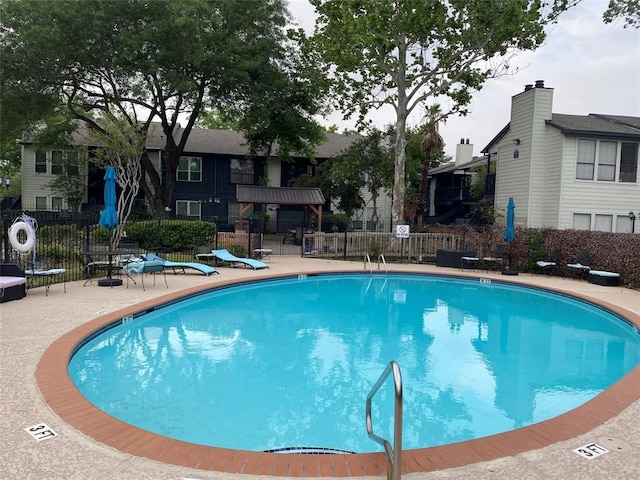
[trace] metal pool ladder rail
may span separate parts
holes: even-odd
[[[369,393],[366,400],[366,426],[368,435],[370,438],[383,446],[385,450],[387,459],[387,480],[400,480],[401,476],[402,460],[402,430],[403,400],[402,381],[400,368],[396,361],[391,361]],[[392,449],[391,443],[387,440],[373,433],[373,428],[371,414],[371,401],[373,397],[384,383],[391,373],[393,374],[394,388],[395,392],[394,413],[394,444]]]
[[[388,270],[386,262],[383,254],[379,254],[378,256],[377,263],[377,267],[379,271],[380,269],[380,264],[381,260],[383,265],[385,269],[385,273],[388,274]],[[370,272],[373,273],[373,270],[371,260],[369,254],[365,254],[365,268],[369,267]]]

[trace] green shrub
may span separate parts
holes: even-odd
[[[370,240],[368,247],[368,252],[372,259],[378,258],[379,255],[383,255],[387,253],[387,245],[380,240]]]
[[[530,246],[529,251],[528,266],[531,271],[535,270],[537,261],[549,261],[548,252],[545,243],[546,233],[544,230],[532,229],[530,231]]]
[[[237,256],[235,257],[245,258],[246,256],[246,248],[243,246],[238,244],[234,244],[229,246],[228,250],[231,254]]]
[[[145,220],[145,221],[126,223],[127,241],[139,242],[140,248],[146,250],[157,246],[161,246],[171,251],[181,251],[192,250],[194,246],[203,245],[210,245],[214,242],[216,231],[216,227],[214,223],[202,221],[178,220]]]

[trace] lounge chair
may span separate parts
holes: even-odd
[[[172,269],[175,275],[178,273],[177,269],[181,269],[183,274],[185,271],[187,268],[196,270],[202,273],[206,276],[216,273],[217,274],[219,273],[215,268],[201,263],[193,262],[173,262],[162,258],[153,253],[147,253],[140,256],[146,261],[154,261],[163,262],[165,269]]]
[[[558,266],[561,262],[562,256],[561,252],[558,250],[554,250],[551,255],[551,257],[547,259],[543,259],[536,261],[535,266],[536,270],[546,272],[549,276],[557,270]]]
[[[223,262],[229,263],[234,267],[236,267],[236,264],[242,264],[246,266],[255,270],[259,269],[270,268],[267,264],[260,261],[249,258],[243,258],[237,257],[229,252],[225,249],[221,249],[217,250],[211,250],[214,257]]]
[[[591,269],[590,265],[591,261],[590,255],[586,252],[580,252],[576,257],[576,262],[566,265],[567,269],[576,276],[581,279],[586,279]]]

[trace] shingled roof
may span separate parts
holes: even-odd
[[[241,185],[236,185],[236,196],[239,203],[254,203],[267,204],[290,205],[322,205],[326,202],[324,196],[319,188],[283,187],[272,187]]]
[[[193,128],[188,138],[184,152],[222,154],[240,156],[244,157],[250,153],[245,137],[242,133],[230,130]],[[345,135],[328,132],[324,132],[325,138],[320,144],[315,147],[315,157],[324,159],[333,157],[345,152],[358,137],[357,135]],[[277,152],[277,143],[272,150]]]
[[[605,136],[623,138],[629,138],[640,140],[640,117],[601,114],[577,115],[560,114],[552,113],[552,119],[544,121],[549,125],[558,128],[564,135]],[[484,147],[481,153],[488,153],[492,145],[500,141],[510,130],[510,122]]]
[[[640,139],[640,117],[617,116],[597,114],[590,114],[586,116],[559,114],[552,114],[551,120],[547,120],[546,123],[559,129],[563,134],[582,135],[590,135],[607,136],[624,137]]]
[[[184,151],[185,154],[216,154],[243,157],[250,155],[250,150],[242,133],[230,130],[193,128],[186,143]],[[344,153],[359,137],[358,135],[340,134],[325,132],[323,141],[315,147],[314,151],[316,159],[328,159]],[[147,150],[162,151],[166,145],[166,138],[160,124],[154,121],[149,128],[146,144]],[[76,145],[98,146],[99,142],[89,135],[85,126],[79,121],[80,126],[72,135],[72,143]],[[173,135],[177,141],[183,128],[178,126]],[[20,141],[21,144],[32,144],[34,139],[28,138]],[[277,152],[277,144],[274,144],[273,152]],[[302,156],[302,154],[291,153],[292,156]]]

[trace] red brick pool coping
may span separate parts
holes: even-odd
[[[76,388],[67,373],[68,364],[76,346],[93,333],[128,316],[180,298],[221,286],[244,282],[234,280],[185,289],[93,319],[62,336],[45,351],[36,369],[36,381],[46,402],[63,421],[97,441],[112,447],[124,453],[182,467],[231,473],[297,477],[339,477],[384,475],[388,466],[384,453],[343,454],[287,454],[244,451],[198,445],[161,436],[129,425],[103,412],[88,402]],[[570,439],[587,432],[619,414],[633,402],[640,399],[640,366],[638,366],[611,387],[581,406],[557,417],[519,429],[472,440],[430,448],[403,450],[402,455],[402,474],[432,471],[458,467],[515,455]],[[615,312],[640,328],[640,316],[619,306],[590,297],[563,290],[547,289],[587,300]],[[262,277],[255,281],[292,276],[288,274]],[[329,272],[314,272],[322,275]]]

